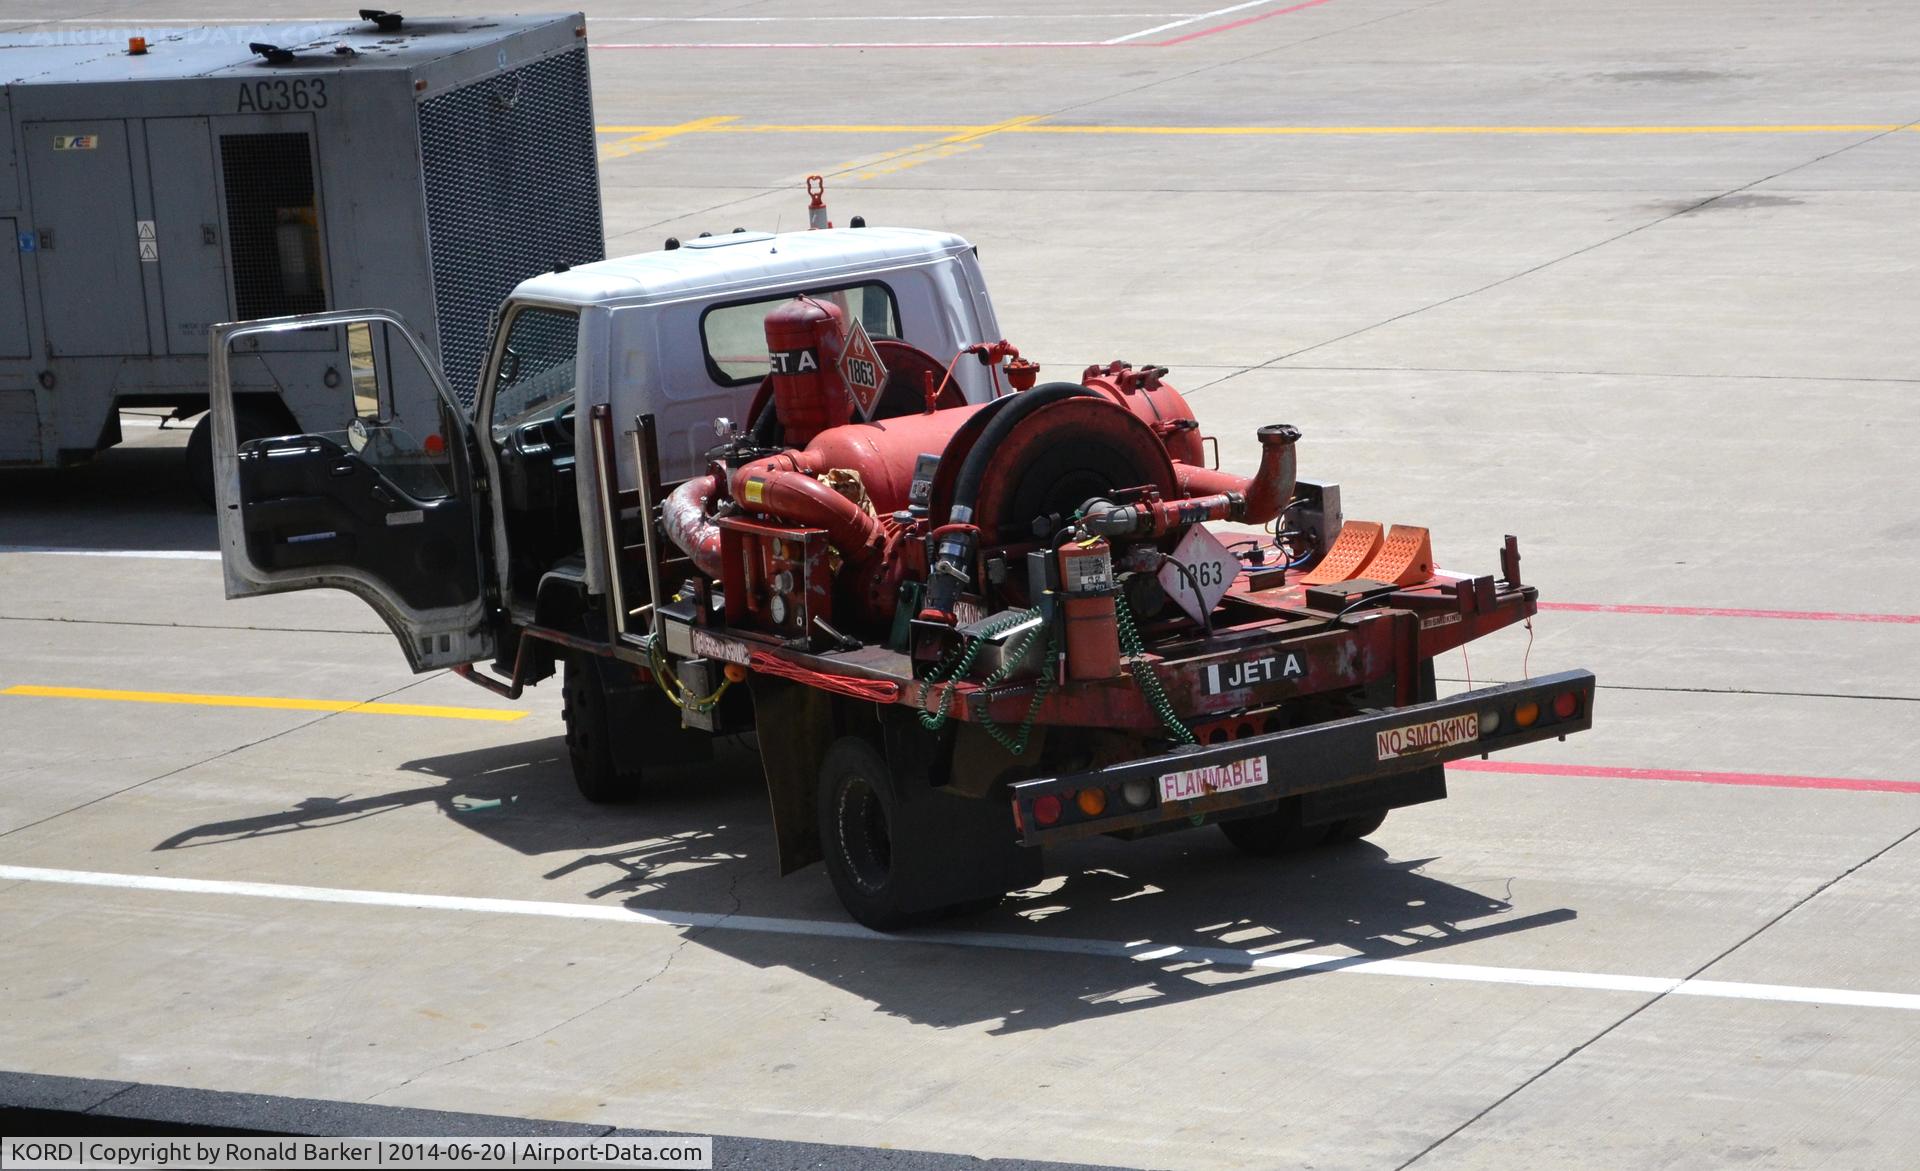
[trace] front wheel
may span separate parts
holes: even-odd
[[[610,721],[611,705],[604,675],[596,659],[577,654],[567,659],[563,684],[563,717],[566,728],[566,741],[575,781],[582,796],[593,803],[614,803],[632,800],[641,794],[644,778],[641,768],[624,764],[616,753]]]

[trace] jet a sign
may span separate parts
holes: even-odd
[[[1304,678],[1306,671],[1305,663],[1297,653],[1288,653],[1265,656],[1234,662],[1208,664],[1205,668],[1203,688],[1205,694],[1214,695],[1251,688],[1264,684],[1292,678]]]

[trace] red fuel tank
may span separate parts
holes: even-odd
[[[838,306],[802,295],[768,312],[764,324],[775,409],[788,443],[803,446],[822,430],[848,423],[853,403],[838,369],[845,326]]]

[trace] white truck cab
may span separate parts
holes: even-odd
[[[1001,334],[972,245],[953,234],[904,228],[863,227],[775,234],[740,231],[543,274],[520,283],[500,310],[493,345],[467,414],[415,329],[390,310],[339,311],[214,326],[210,345],[216,488],[227,597],[231,598],[326,586],[352,591],[382,614],[417,671],[483,662],[499,651],[499,615],[519,625],[534,621],[546,588],[596,599],[606,592],[607,535],[620,527],[596,517],[597,450],[584,423],[596,407],[607,407],[617,433],[628,438],[639,416],[652,416],[659,483],[669,486],[698,473],[720,427],[744,426],[770,362],[761,329],[766,312],[801,292],[833,300],[876,339],[898,339],[932,355],[952,356]],[[236,343],[258,334],[342,330],[354,361],[339,394],[338,428],[237,445],[229,363]],[[951,382],[969,402],[995,394],[994,371],[971,361],[950,366]],[[617,442],[612,492],[631,502],[640,486],[633,441]],[[395,392],[425,379],[437,389],[438,418],[404,418],[394,404],[432,398]]]

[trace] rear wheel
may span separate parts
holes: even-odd
[[[1367,837],[1381,828],[1389,812],[1383,809],[1369,813],[1345,818],[1328,826],[1327,844],[1335,844],[1356,841]]]
[[[611,707],[603,673],[595,659],[577,655],[567,660],[563,684],[563,716],[566,728],[566,740],[575,781],[582,796],[594,803],[612,803],[632,800],[642,792],[643,772],[637,767],[623,767],[616,756],[609,721]]]
[[[1284,801],[1273,811],[1255,816],[1218,822],[1220,830],[1234,846],[1250,855],[1270,857],[1312,849],[1328,839],[1329,827],[1325,825],[1306,826],[1300,823],[1300,803],[1296,797]]]
[[[874,745],[856,737],[844,737],[831,745],[821,765],[817,795],[817,812],[826,866],[835,891],[851,916],[864,925],[883,932],[905,926],[918,917],[906,911],[902,898],[903,887],[902,848],[911,846],[901,840],[901,817],[884,757]]]
[[[216,506],[215,471],[212,449],[212,415],[210,411],[203,414],[190,433],[184,452],[186,474],[195,494],[209,507]],[[236,449],[250,440],[288,433],[288,421],[284,416],[284,409],[271,409],[241,398],[234,402]]]

